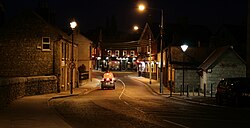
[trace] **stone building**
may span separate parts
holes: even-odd
[[[72,40],[70,36],[48,23],[36,13],[28,10],[21,13],[15,17],[1,28],[0,33],[0,84],[1,88],[0,89],[0,102],[4,104],[9,102],[19,97],[25,96],[57,92],[68,90],[71,79],[70,73],[71,75],[70,65],[72,56]],[[73,71],[73,87],[77,87],[78,83],[77,68],[80,64],[85,64],[88,68],[90,64],[90,43],[92,43],[79,33],[75,34],[74,43],[74,61],[75,65]]]
[[[197,88],[198,88],[200,81],[198,71],[198,67],[208,56],[212,51],[212,50],[207,48],[201,47],[188,47],[188,48],[184,53],[182,50],[180,46],[171,46],[164,50],[164,57],[165,59],[163,60],[166,67],[166,72],[164,81],[164,85],[165,85],[170,88],[172,86],[173,91],[175,92],[179,92],[185,90],[187,85]],[[184,84],[184,89],[183,87]]]
[[[246,77],[246,63],[235,51],[232,46],[226,46],[218,48],[212,52],[209,56],[199,67],[200,70],[201,68],[200,79],[200,87],[203,91],[204,89],[205,88],[208,92],[212,92],[215,93],[216,88],[220,80],[225,79],[223,78],[240,77]],[[212,91],[211,89],[212,87]]]
[[[0,57],[1,55],[0,62],[1,63],[0,70],[0,77],[16,77],[39,76],[44,75],[59,74],[60,70],[54,67],[60,67],[59,55],[59,51],[55,48],[60,44],[56,43],[65,40],[69,40],[67,35],[54,28],[48,24],[37,14],[31,11],[25,11],[15,17],[10,21],[6,24],[4,26],[1,30],[1,35],[0,39],[1,45],[0,50],[1,48]]]
[[[205,91],[211,93],[211,84],[213,88],[212,90],[213,94],[215,93],[216,86],[221,79],[229,77],[246,77],[246,65],[244,60],[236,53],[232,47],[228,46],[221,47],[214,50],[212,49],[201,47],[189,47],[184,53],[179,46],[172,46],[164,50],[164,56],[168,56],[165,61],[168,68],[166,75],[164,78],[167,82],[165,85],[169,87],[172,80],[172,88],[174,92],[187,91],[187,86],[189,86],[189,90],[200,90]],[[184,87],[183,85],[184,82]]]

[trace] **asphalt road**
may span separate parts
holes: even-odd
[[[126,73],[120,74],[115,74],[118,79],[116,83],[116,90],[104,90],[98,89],[91,92],[90,93],[72,97],[50,100],[52,106],[71,127],[76,128],[150,128],[159,128],[163,127],[170,128],[209,128],[213,127],[240,128],[250,127],[250,108],[239,108],[220,106],[208,106],[185,102],[165,97],[155,94],[146,86],[142,83],[128,77]],[[94,76],[100,78],[101,73]]]

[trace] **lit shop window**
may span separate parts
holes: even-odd
[[[118,57],[119,57],[119,50],[115,50],[115,56]]]

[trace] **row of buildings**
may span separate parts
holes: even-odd
[[[227,25],[222,26],[214,36],[208,32],[206,28],[199,26],[190,25],[188,26],[171,25],[166,27],[169,30],[165,32],[163,41],[165,42],[163,48],[163,63],[162,67],[163,77],[162,82],[164,86],[171,88],[174,92],[187,91],[187,85],[189,85],[190,89],[200,90],[204,91],[205,90],[209,93],[215,93],[216,89],[216,86],[221,79],[228,77],[246,77],[246,44],[245,35],[240,35],[245,33],[244,27],[240,32],[239,36],[235,36],[235,31],[237,31],[238,27]],[[138,75],[151,78],[160,81],[161,55],[159,44],[159,28],[150,23],[146,23],[137,40],[133,41],[119,42],[111,43],[103,42],[100,39],[97,49],[97,53],[93,57],[97,58],[96,64],[96,69],[105,70],[107,69],[112,70],[133,70],[138,72]],[[187,51],[183,52],[181,48],[182,43],[189,45]]]
[[[163,76],[163,85],[170,88],[176,92],[184,91],[184,86],[190,85],[196,88],[209,91],[211,85],[217,85],[220,79],[227,77],[242,77],[246,76],[245,50],[239,49],[246,46],[245,42],[233,37],[228,30],[225,37],[225,29],[230,27],[222,27],[211,41],[211,37],[205,28],[194,26],[170,25],[166,27],[168,31],[164,31],[163,60],[163,65],[160,65],[161,59],[161,55],[159,43],[159,26],[150,23],[146,23],[143,29],[134,40],[114,42],[102,41],[102,31],[97,45],[94,45],[92,41],[80,34],[79,30],[72,31],[68,34],[49,23],[42,17],[34,11],[24,11],[5,24],[0,30],[0,87],[0,95],[1,103],[7,103],[19,97],[33,95],[56,92],[65,91],[70,89],[70,84],[72,81],[73,87],[78,87],[80,83],[80,72],[79,67],[85,67],[82,69],[88,73],[91,80],[91,73],[92,69],[103,70],[136,71],[145,77],[152,77],[152,79],[160,80],[160,69],[162,66]],[[188,43],[189,47],[184,53],[179,46],[184,43]],[[76,64],[72,67],[72,61]],[[72,34],[74,34],[74,38],[72,40]],[[239,44],[243,46],[238,47]]]

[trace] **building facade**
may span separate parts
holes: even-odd
[[[72,56],[72,47],[73,45],[74,51],[73,56],[74,54],[73,81],[73,87],[78,87],[78,66],[83,64],[91,70],[90,51],[90,46],[91,42],[79,34],[75,34],[74,44],[72,45],[72,38],[68,35],[57,28],[48,23],[36,13],[32,11],[24,11],[15,17],[1,28],[0,33],[1,34],[0,39],[0,76],[1,86],[5,86],[0,90],[2,92],[8,92],[0,96],[4,98],[9,97],[10,101],[19,97],[28,95],[32,95],[56,92],[65,91],[70,89],[71,71],[72,66],[70,65]],[[1,90],[6,88],[7,90]],[[12,81],[14,82],[7,82]]]

